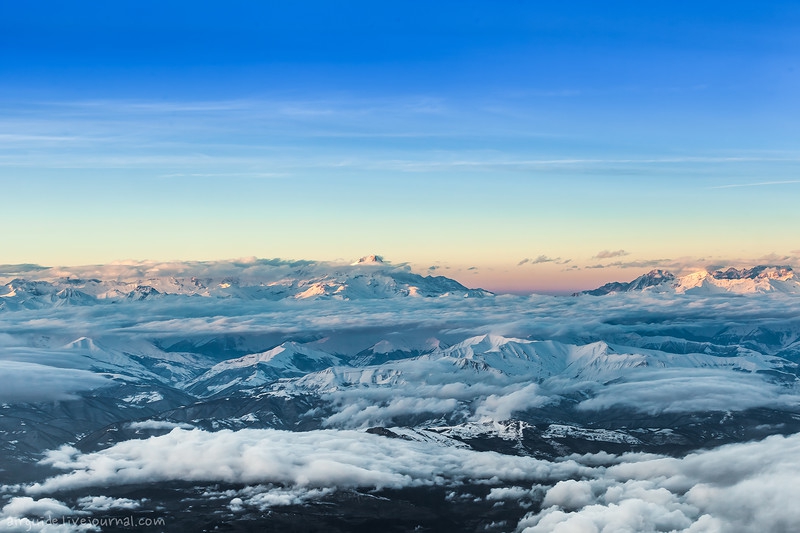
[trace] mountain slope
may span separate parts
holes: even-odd
[[[645,289],[649,287],[655,287],[675,280],[675,276],[671,273],[660,269],[656,269],[636,278],[630,282],[614,282],[608,283],[596,289],[585,291],[576,294],[586,294],[595,296],[599,296],[611,293],[636,291]]]
[[[205,396],[227,392],[234,388],[252,388],[284,378],[291,378],[300,376],[344,363],[340,357],[293,342],[286,342],[266,352],[253,354],[219,363],[197,378],[187,384],[187,391],[200,396]]]

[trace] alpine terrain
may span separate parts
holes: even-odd
[[[423,276],[374,255],[349,264],[252,259],[224,262],[126,263],[68,268],[0,265],[0,530],[19,531],[142,531],[714,531],[787,530],[800,519],[795,503],[800,462],[800,280],[788,265],[721,269],[680,276],[661,270],[570,296],[499,295],[440,276]]]

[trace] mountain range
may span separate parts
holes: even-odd
[[[440,276],[422,276],[372,255],[348,265],[270,260],[206,263],[126,264],[56,270],[26,265],[4,268],[0,300],[0,505],[1,520],[34,520],[58,509],[61,515],[108,518],[131,508],[142,517],[160,513],[182,529],[279,527],[307,530],[513,530],[555,512],[570,513],[613,503],[593,496],[551,507],[565,485],[590,476],[607,485],[605,467],[632,468],[645,457],[679,461],[729,446],[746,457],[752,442],[790,446],[800,429],[800,294],[792,268],[771,266],[705,271],[679,277],[658,269],[629,282],[611,283],[577,297],[496,295]],[[646,478],[658,494],[685,497],[672,483]],[[685,524],[702,523],[702,504],[668,508],[699,509]],[[62,523],[64,532],[82,530]]]
[[[0,267],[0,280],[6,279],[0,287],[0,309],[36,308],[148,300],[176,296],[193,296],[263,300],[300,299],[333,299],[346,300],[372,298],[459,296],[480,297],[491,295],[489,291],[467,288],[454,280],[441,276],[424,276],[413,273],[404,265],[395,266],[385,262],[378,256],[368,256],[350,265],[337,265],[313,262],[286,262],[278,260],[253,260],[249,263],[225,262],[182,264],[141,263],[137,264],[70,268],[46,268],[23,265],[26,270],[13,266]]]
[[[756,267],[739,269],[732,267],[722,270],[709,271],[703,270],[679,277],[667,271],[655,269],[629,282],[612,282],[595,289],[583,291],[575,295],[584,294],[598,296],[614,293],[646,290],[653,291],[669,291],[677,293],[717,293],[724,292],[741,294],[774,291],[800,294],[800,280],[796,277],[792,268],[788,266],[779,266],[761,265]]]

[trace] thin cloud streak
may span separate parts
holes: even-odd
[[[719,189],[738,188],[751,187],[770,186],[779,185],[796,184],[800,184],[800,180],[787,180],[783,181],[776,181],[762,182],[743,184],[733,184],[718,186],[709,187],[709,189]]]
[[[615,251],[603,250],[597,253],[593,258],[601,259],[605,259],[624,256],[626,255],[630,255],[628,251],[621,249]]]

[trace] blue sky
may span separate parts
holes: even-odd
[[[628,279],[654,266],[691,269],[717,263],[796,262],[799,251],[797,202],[800,198],[800,104],[800,6],[787,2],[579,2],[227,3],[179,2],[7,3],[0,8],[0,183],[3,191],[1,263],[85,264],[123,259],[211,259],[248,256],[347,260],[373,252],[422,270],[432,266],[471,285],[513,290],[581,288],[611,279]]]

